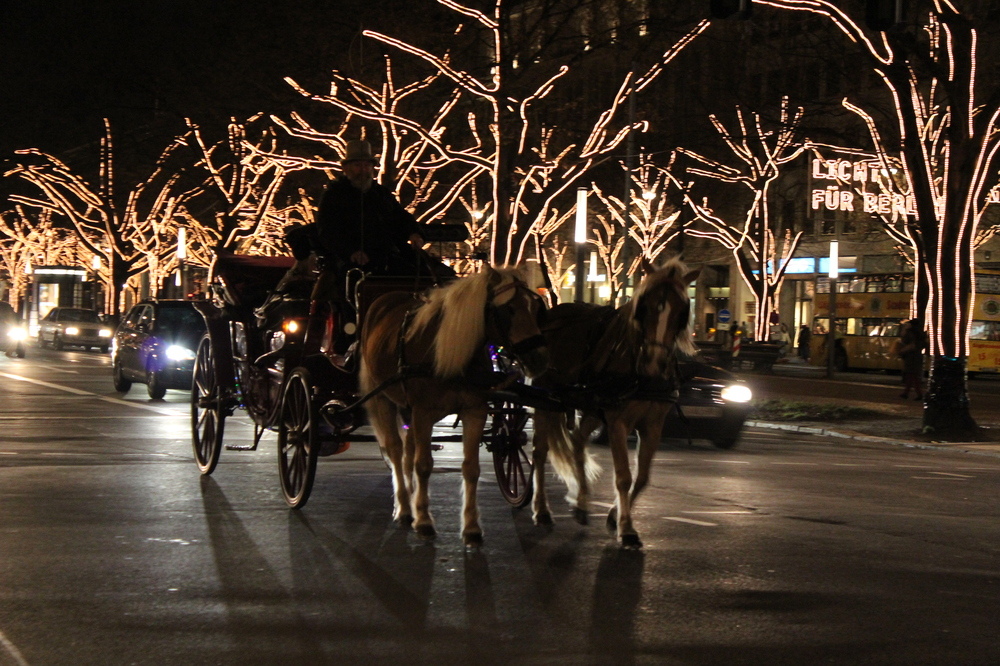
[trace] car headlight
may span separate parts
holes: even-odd
[[[752,398],[752,392],[746,385],[740,384],[732,384],[723,388],[720,394],[723,400],[730,402],[744,403],[749,402]]]
[[[13,327],[8,330],[8,336],[11,340],[18,341],[22,341],[27,339],[27,330],[22,327]]]
[[[165,353],[168,359],[175,362],[195,359],[195,351],[179,345],[170,345],[167,348]]]
[[[68,335],[72,335],[74,336],[79,334],[79,328],[70,326],[72,327],[66,327],[64,330],[64,334]]]
[[[101,337],[112,337],[113,333],[110,329],[104,328],[105,329],[100,329],[98,335]]]

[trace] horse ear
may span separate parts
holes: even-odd
[[[683,280],[683,284],[690,284],[696,280],[699,276],[701,271],[701,267],[690,271],[684,275]]]

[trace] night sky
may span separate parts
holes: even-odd
[[[148,133],[164,127],[178,127],[186,116],[206,125],[223,124],[229,116],[245,117],[260,110],[284,112],[298,98],[281,79],[287,74],[322,88],[331,68],[347,63],[360,26],[360,14],[346,10],[352,0],[147,0],[0,0],[0,152],[6,157],[13,149],[35,147],[58,154],[95,144],[102,134],[102,117],[111,117],[114,131],[123,135]]]

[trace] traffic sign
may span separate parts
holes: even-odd
[[[731,318],[731,312],[727,309],[718,310],[717,317],[718,322],[722,323],[726,323],[730,322]]]

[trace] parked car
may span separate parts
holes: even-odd
[[[85,348],[95,348],[104,353],[108,351],[113,333],[113,329],[103,322],[98,312],[94,310],[70,307],[54,307],[39,321],[38,341],[40,348],[50,343],[54,349],[60,350],[68,346],[75,346]]]
[[[8,356],[20,358],[24,358],[27,335],[27,331],[20,319],[9,303],[0,302],[0,349],[4,350]]]
[[[750,410],[751,390],[728,370],[694,359],[680,361],[679,367],[681,378],[677,407],[667,417],[663,433],[664,438],[697,439],[708,439],[718,448],[729,449],[737,444],[745,421]]]
[[[145,300],[131,308],[115,332],[112,344],[112,372],[114,387],[117,391],[124,393],[129,391],[133,382],[145,383],[150,397],[154,399],[163,398],[167,389],[190,390],[197,347],[206,329],[205,320],[189,300]]]

